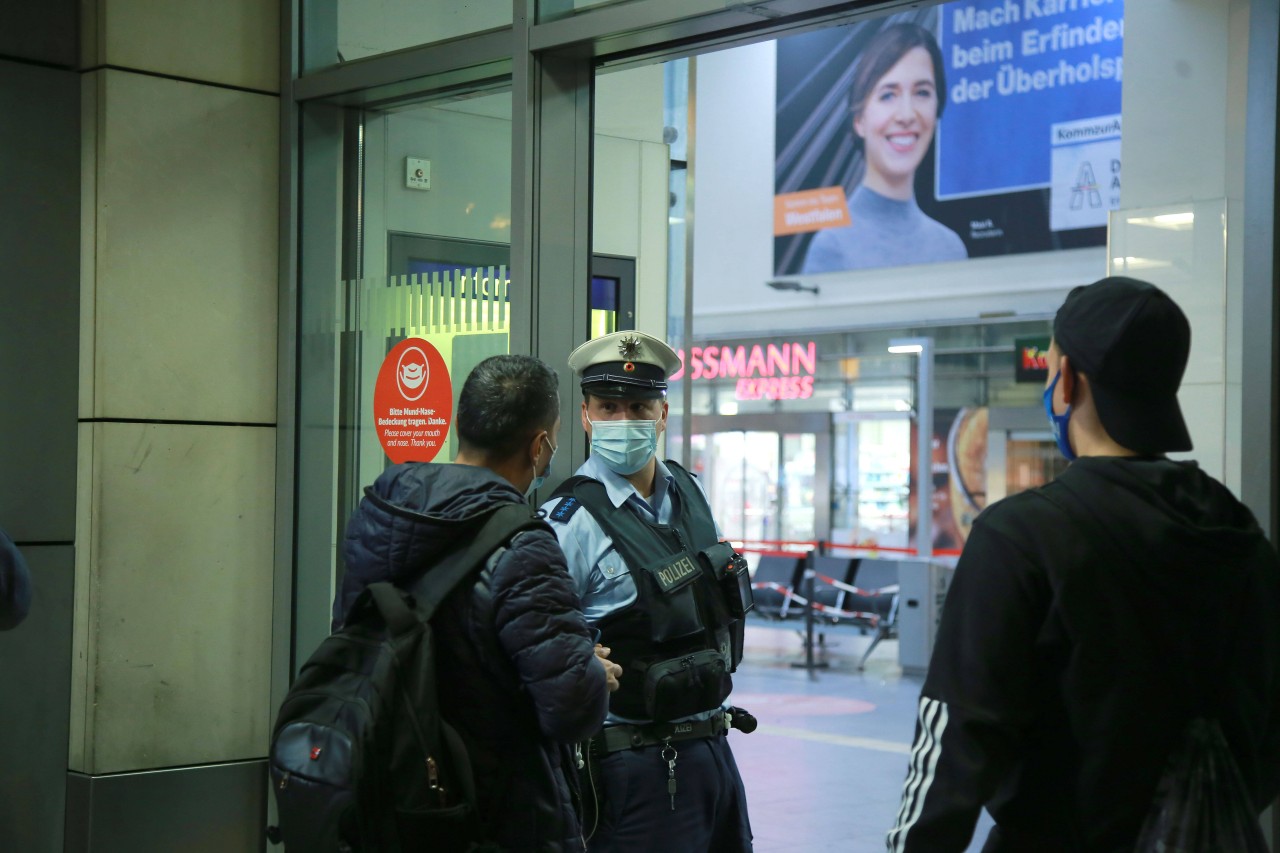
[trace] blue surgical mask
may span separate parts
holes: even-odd
[[[558,449],[556,446],[551,446],[548,438],[545,435],[543,438],[551,448],[552,452],[547,464],[542,473],[538,473],[536,467],[536,460],[534,464],[534,477],[530,485],[526,490],[525,495],[527,497],[531,495],[545,483],[556,453]]]
[[[1045,390],[1043,396],[1045,410],[1051,425],[1054,438],[1061,453],[1069,461],[1074,461],[1077,457],[1070,445],[1068,425],[1072,411],[1072,407],[1069,403],[1066,410],[1062,415],[1056,414],[1053,409],[1053,399],[1055,390],[1061,377],[1060,370]]]
[[[657,447],[657,422],[652,420],[610,420],[606,421],[592,421],[591,450],[609,469],[622,476],[627,476],[640,470],[655,455]]]

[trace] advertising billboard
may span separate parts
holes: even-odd
[[[774,251],[775,275],[812,274],[1104,245],[1108,212],[1119,205],[1120,166],[1123,0],[957,0],[924,10],[914,10],[783,39],[777,43]]]

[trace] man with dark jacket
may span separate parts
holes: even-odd
[[[898,819],[887,840],[890,851],[962,851],[985,804],[996,823],[983,851],[1130,851],[1152,803],[1156,783],[1191,718],[1218,720],[1258,813],[1280,792],[1280,561],[1247,508],[1192,462],[1171,462],[1164,453],[1192,449],[1176,396],[1191,345],[1188,320],[1167,295],[1147,282],[1110,277],[1071,292],[1055,318],[1044,403],[1060,449],[1072,463],[1054,482],[995,503],[977,519],[955,572],[920,702],[915,742]]]
[[[434,617],[441,714],[461,732],[472,758],[480,816],[490,840],[507,851],[583,851],[574,743],[589,738],[602,724],[620,668],[606,660],[607,651],[594,646],[556,539],[548,528],[520,532],[492,558],[473,582],[462,582]],[[542,481],[554,455],[560,423],[557,376],[544,363],[526,356],[506,355],[486,359],[468,376],[460,395],[456,423],[460,450],[453,464],[406,463],[388,468],[371,487],[380,501],[363,500],[348,525],[344,550],[346,570],[334,609],[335,627],[367,584],[387,580],[407,588],[447,554],[469,543],[494,508],[521,502]]]
[[[12,629],[24,620],[29,610],[31,597],[30,574],[22,554],[4,531],[0,529],[0,630]]]

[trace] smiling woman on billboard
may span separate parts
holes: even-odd
[[[938,45],[931,32],[912,22],[890,25],[875,36],[862,53],[849,91],[854,146],[862,149],[865,168],[862,179],[848,200],[850,224],[819,231],[812,239],[801,272],[812,273],[966,259],[966,246],[954,231],[926,215],[915,202],[915,174],[930,147],[945,101],[945,74]]]

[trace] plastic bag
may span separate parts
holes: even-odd
[[[1268,853],[1258,818],[1239,769],[1217,721],[1198,718],[1190,722],[1157,785],[1152,806],[1140,831],[1135,850],[1144,853]]]

